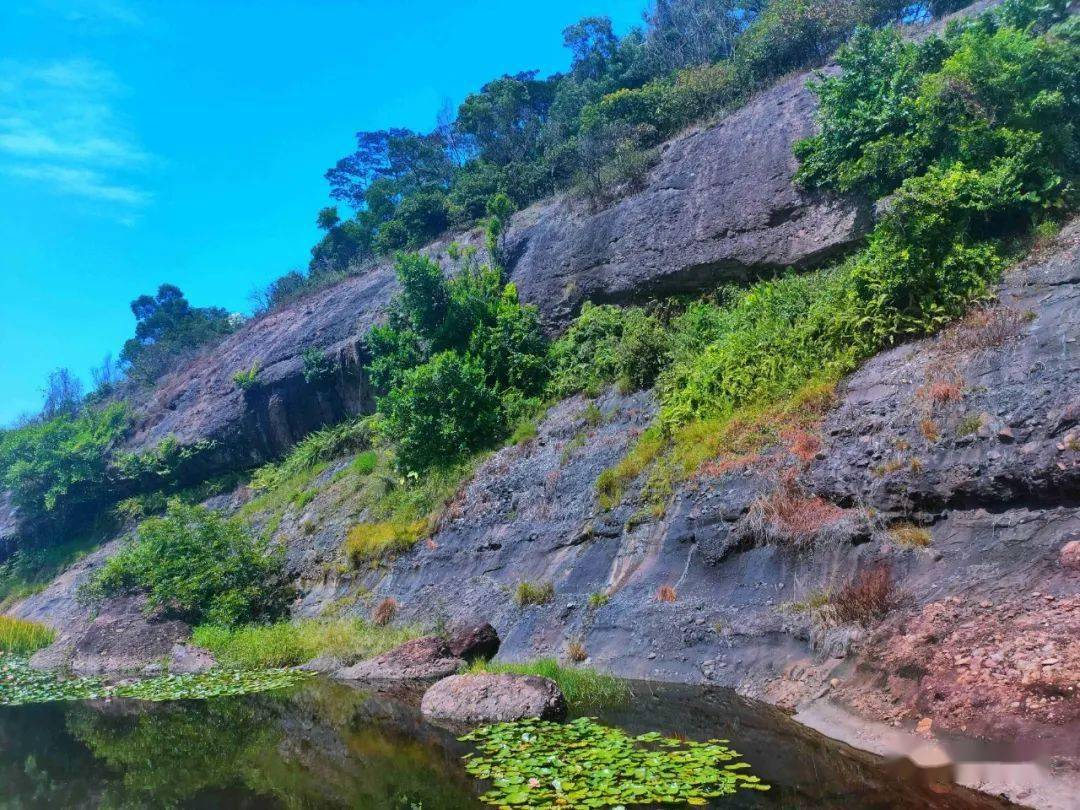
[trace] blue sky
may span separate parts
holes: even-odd
[[[246,312],[251,289],[305,263],[317,235],[313,217],[328,198],[323,172],[352,148],[354,131],[399,126],[427,130],[446,100],[456,105],[467,93],[498,74],[536,68],[545,73],[565,69],[570,57],[561,45],[561,28],[588,14],[607,14],[621,32],[639,21],[646,0],[551,0],[536,4],[431,0],[411,2],[305,0],[142,2],[135,0],[4,0],[0,5],[0,425],[40,406],[40,387],[49,371],[64,365],[83,375],[133,333],[128,301],[166,281],[179,285],[193,303]]]

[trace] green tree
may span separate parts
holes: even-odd
[[[197,308],[191,306],[178,287],[164,283],[159,288],[155,296],[143,295],[131,302],[131,309],[136,319],[135,337],[125,342],[120,357],[121,361],[127,365],[129,376],[138,381],[146,383],[152,382],[169,370],[182,358],[190,355],[192,351],[231,332],[234,328],[226,310],[216,307]]]

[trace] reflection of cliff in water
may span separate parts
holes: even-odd
[[[295,808],[344,807],[401,810],[450,810],[479,807],[476,797],[483,787],[464,774],[460,758],[467,749],[448,732],[424,722],[416,709],[416,696],[366,692],[318,681],[288,694],[157,704],[121,701],[0,709],[0,771],[4,792],[0,808],[124,807]],[[875,758],[838,744],[798,725],[778,711],[719,690],[633,683],[635,701],[599,719],[635,733],[651,730],[696,739],[727,738],[772,790],[765,794],[747,792],[724,800],[723,807],[860,808],[993,808],[1003,804],[959,788],[929,787],[921,773],[899,775]]]

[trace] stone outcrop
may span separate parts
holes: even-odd
[[[341,680],[376,681],[400,681],[427,680],[446,677],[459,671],[466,663],[453,655],[445,639],[439,636],[427,636],[407,642],[378,656],[337,671],[334,675]]]
[[[535,676],[508,674],[467,674],[451,676],[437,682],[424,693],[420,710],[427,717],[439,720],[447,720],[470,725],[487,723],[508,722],[529,718],[549,720],[563,720],[567,713],[567,703],[557,684],[549,679]]]
[[[182,643],[190,637],[191,631],[187,624],[177,620],[148,618],[144,615],[145,599],[138,597],[123,597],[107,600],[95,616],[74,632],[69,629],[54,645],[35,654],[31,662],[35,667],[46,669],[65,668],[80,676],[114,673],[134,673],[148,668],[160,669],[175,656],[182,670],[191,666],[193,672],[199,665]]]
[[[661,519],[644,510],[638,497],[643,480],[632,483],[623,502],[607,512],[597,502],[594,485],[600,473],[618,461],[656,414],[652,395],[606,393],[594,401],[603,418],[587,420],[588,399],[572,398],[551,407],[531,443],[502,449],[483,463],[444,513],[436,533],[384,570],[308,578],[298,612],[316,615],[325,604],[363,592],[371,604],[390,596],[399,604],[399,620],[450,626],[484,615],[498,631],[504,660],[587,653],[591,666],[645,679],[718,683],[788,707],[831,689],[841,694],[854,662],[871,672],[892,656],[870,624],[824,622],[808,605],[851,584],[857,572],[885,566],[895,588],[889,638],[899,638],[909,617],[958,593],[970,610],[960,611],[982,632],[956,638],[958,646],[981,634],[1001,661],[1028,661],[1005,650],[993,616],[1031,589],[1062,601],[1080,587],[1067,544],[1080,537],[1080,501],[1076,488],[1080,451],[1075,442],[1075,379],[1079,379],[1080,227],[1079,221],[1064,229],[1056,244],[1008,274],[997,302],[934,338],[901,346],[870,361],[839,386],[837,407],[824,419],[808,462],[787,447],[792,438],[747,464],[709,469],[676,489]],[[296,573],[322,572],[335,561],[344,527],[305,535],[289,516],[280,524]],[[909,666],[866,688],[882,697],[875,711],[898,723],[917,717],[924,670]],[[1012,700],[981,715],[993,721],[985,733],[1022,731],[1069,712]],[[762,526],[769,502],[780,495],[791,499],[808,535],[796,539],[789,525]],[[520,582],[553,585],[553,601],[521,608],[512,595]],[[306,506],[305,521],[333,527],[340,511],[333,493]],[[1073,660],[1059,652],[1062,635],[1031,642],[1049,645],[1045,659]],[[1013,678],[1012,667],[998,665],[995,678]],[[954,705],[963,706],[963,694],[950,692]]]
[[[466,626],[451,634],[448,640],[448,644],[451,654],[455,657],[463,659],[470,663],[477,660],[489,660],[497,654],[501,643],[497,632],[489,622],[477,625]]]
[[[667,143],[643,190],[593,214],[579,201],[563,197],[519,215],[508,239],[509,262],[521,296],[538,304],[545,323],[555,330],[575,315],[583,301],[628,303],[675,293],[701,292],[725,282],[744,281],[772,271],[812,266],[831,258],[868,232],[870,206],[860,201],[802,192],[791,181],[798,164],[791,149],[795,141],[812,134],[816,100],[806,86],[809,75],[802,73],[778,84],[711,128],[698,130]]]
[[[560,196],[516,214],[507,237],[508,270],[524,300],[538,305],[543,323],[553,332],[563,328],[586,300],[632,302],[667,293],[707,290],[725,281],[749,278],[790,266],[802,268],[821,263],[862,237],[869,226],[869,207],[862,202],[802,192],[793,185],[792,142],[812,132],[815,100],[805,85],[811,74],[802,73],[779,84],[715,125],[699,129],[669,142],[642,190],[599,212],[590,212],[582,202]],[[385,262],[254,321],[162,382],[142,408],[132,447],[146,449],[171,435],[186,444],[212,439],[217,444],[200,459],[201,472],[218,472],[256,464],[277,457],[314,428],[372,408],[372,394],[362,369],[367,360],[362,340],[393,294],[396,284],[392,267]],[[339,371],[333,382],[315,387],[303,381],[301,352],[314,346],[337,360]],[[242,392],[231,379],[236,371],[259,367],[255,387]],[[425,249],[452,271],[446,238]],[[475,232],[454,235],[461,244],[481,245],[483,237]]]

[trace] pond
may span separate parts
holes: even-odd
[[[49,703],[0,708],[0,808],[133,807],[244,808],[370,808],[380,810],[449,810],[485,807],[479,797],[491,786],[468,775],[463,757],[476,749],[473,744],[420,718],[415,693],[363,691],[316,678],[288,689],[242,696],[155,703],[127,699]],[[636,735],[650,731],[689,740],[725,739],[769,790],[739,790],[709,806],[737,808],[990,808],[1004,805],[956,786],[935,785],[921,773],[897,769],[800,726],[773,708],[743,699],[723,690],[633,682],[633,699],[620,708],[601,713],[598,722]]]

